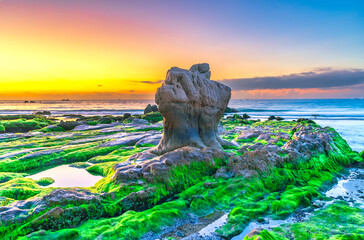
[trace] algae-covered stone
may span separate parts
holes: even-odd
[[[46,177],[42,178],[36,181],[36,183],[42,186],[47,186],[55,182],[54,179],[53,179],[49,177]]]

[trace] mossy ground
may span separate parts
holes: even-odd
[[[333,183],[336,176],[344,167],[360,160],[359,155],[351,150],[345,141],[333,130],[335,145],[340,152],[315,155],[311,160],[294,165],[288,164],[277,167],[262,175],[249,178],[238,177],[230,178],[215,178],[214,174],[219,167],[227,165],[227,159],[216,159],[214,167],[192,162],[190,165],[176,168],[170,173],[170,180],[167,184],[159,182],[147,185],[121,185],[113,181],[113,165],[126,161],[131,155],[149,149],[149,145],[141,147],[123,146],[99,147],[114,139],[112,134],[135,132],[132,126],[127,125],[115,127],[109,131],[98,130],[49,132],[28,137],[23,136],[1,139],[0,156],[10,156],[0,160],[0,205],[5,206],[16,201],[43,196],[51,190],[40,186],[52,182],[51,178],[35,181],[25,176],[55,166],[74,163],[76,167],[86,167],[90,173],[105,176],[96,185],[86,189],[96,193],[109,193],[98,205],[93,203],[62,206],[65,210],[72,209],[74,216],[65,215],[51,224],[37,225],[47,227],[35,227],[31,219],[19,224],[0,227],[0,237],[6,239],[13,239],[27,236],[27,239],[138,239],[149,231],[158,231],[162,228],[172,224],[178,219],[185,218],[192,214],[202,216],[217,210],[230,211],[227,224],[216,231],[222,236],[229,238],[240,233],[250,222],[268,216],[277,219],[284,219],[301,207],[309,207],[314,199],[325,199],[321,192],[323,186]],[[343,203],[336,203],[323,210],[317,212],[309,221],[259,233],[262,239],[286,239],[293,235],[298,239],[309,239],[307,235],[316,236],[310,239],[325,239],[333,233],[336,237],[330,239],[359,239],[362,233],[363,210],[350,207]],[[294,133],[292,129],[298,124],[317,126],[313,123],[277,121],[259,122],[236,117],[221,120],[222,125],[229,131],[241,126],[262,127],[274,133],[283,132],[292,137]],[[147,188],[157,189],[152,197],[137,211],[128,210],[121,203],[123,198],[129,194]],[[161,119],[159,114],[152,114],[140,117],[153,123]],[[228,140],[238,139],[238,133],[233,132],[222,136]],[[100,119],[84,118],[90,125],[99,124]],[[258,140],[254,138],[246,142],[253,144],[257,142],[268,144],[266,140]],[[227,152],[238,154],[237,148],[226,148]],[[9,119],[3,121],[33,121],[35,118],[27,120]],[[276,144],[281,147],[288,140],[280,140]],[[53,150],[44,154],[40,154],[46,150]],[[132,122],[127,119],[124,124]],[[119,120],[108,117],[113,121]],[[147,131],[156,129],[143,129]]]

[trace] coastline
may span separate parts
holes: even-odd
[[[4,239],[27,235],[27,238],[65,237],[85,239],[89,234],[96,234],[106,239],[110,236],[132,239],[141,237],[151,229],[157,232],[175,222],[167,235],[177,239],[183,238],[181,234],[196,234],[217,218],[206,220],[198,219],[218,210],[230,212],[227,219],[217,232],[221,237],[230,238],[244,230],[253,219],[260,221],[266,218],[286,218],[307,206],[314,210],[316,201],[332,201],[325,197],[318,186],[335,186],[335,180],[343,169],[341,165],[352,166],[359,158],[333,129],[321,130],[333,131],[334,141],[341,150],[342,161],[335,157],[334,162],[325,156],[322,160],[325,165],[336,166],[327,170],[324,165],[314,165],[314,172],[306,172],[289,173],[276,167],[268,167],[270,174],[257,178],[248,174],[242,177],[233,177],[226,171],[223,162],[215,162],[218,169],[190,168],[184,175],[197,174],[175,190],[163,187],[171,181],[157,183],[159,190],[149,187],[145,181],[128,180],[120,186],[120,178],[115,178],[115,172],[119,171],[115,164],[122,166],[148,161],[147,155],[139,155],[158,143],[162,128],[157,112],[125,119],[111,118],[101,120],[108,122],[100,123],[101,119],[82,117],[80,121],[84,124],[67,131],[54,128],[44,127],[41,134],[38,129],[28,133],[2,134],[2,142],[8,144],[3,146],[1,154],[8,153],[12,146],[27,146],[32,142],[45,146],[51,150],[39,149],[31,153],[21,152],[0,162],[1,172],[12,171],[2,177],[9,179],[0,185],[0,193],[7,189],[7,198],[3,199],[0,214],[3,224],[7,213],[11,213],[11,219],[18,218],[20,222],[15,225],[7,225],[2,231]],[[238,140],[240,148],[225,148],[225,152],[233,155],[238,154],[241,146],[285,146],[286,142],[270,136],[269,144],[264,131],[270,131],[273,137],[276,131],[284,133],[299,123],[294,121],[266,121],[260,122],[231,115],[221,121],[224,130],[219,133],[227,140]],[[93,187],[38,187],[36,181],[26,177],[27,172],[43,172],[45,166],[60,166],[74,162],[87,162],[86,166],[78,164],[81,168],[86,167],[86,172],[103,176]],[[176,230],[181,223],[191,221],[185,218],[191,214],[195,215],[202,226],[190,232]],[[353,207],[347,206],[338,198],[329,206],[350,212]],[[286,184],[302,184],[312,186],[297,196],[295,192],[302,188],[285,188]],[[71,229],[67,223],[68,210],[82,218],[73,220]],[[257,130],[262,131],[264,138],[259,140],[246,136]],[[15,196],[13,190],[24,188],[32,185],[31,190]],[[61,204],[61,208],[48,212],[50,205],[49,198],[57,204]],[[106,232],[90,231],[97,226],[105,226]],[[275,235],[283,234],[275,231],[268,233],[264,230],[255,233]],[[318,125],[307,121],[301,124],[320,129]],[[294,173],[296,179],[291,183],[285,178]],[[134,199],[143,205],[132,206],[129,199]],[[37,225],[49,230],[34,231]],[[247,198],[238,195],[243,191],[249,194]],[[68,199],[68,205],[62,206],[62,199]],[[284,207],[292,200],[294,204],[288,209]],[[284,196],[288,196],[290,200],[279,205],[279,201],[286,201]],[[317,171],[322,172],[323,166],[325,174],[320,178]],[[130,207],[138,212],[124,212]],[[140,227],[130,224],[132,218]],[[65,145],[63,152],[54,151]],[[31,206],[29,210],[19,207],[24,205]],[[210,239],[219,239],[215,232]],[[242,204],[244,211],[235,209]],[[276,211],[267,207],[277,205]],[[38,166],[26,163],[39,162]],[[63,216],[57,221],[53,216]],[[113,227],[112,222],[119,222],[117,226]],[[55,158],[63,161],[47,161]],[[319,208],[318,213],[328,210]],[[14,213],[14,208],[23,210]],[[283,181],[285,185],[275,185]],[[337,222],[338,227],[345,223]],[[306,182],[308,178],[315,180]],[[154,196],[150,201],[148,196]],[[258,202],[258,205],[248,201]],[[250,217],[244,218],[247,213]],[[65,230],[54,231],[60,228]],[[11,165],[7,164],[10,159]]]

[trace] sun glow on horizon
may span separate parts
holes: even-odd
[[[6,0],[0,2],[0,99],[57,99],[61,97],[72,98],[152,98],[160,80],[164,79],[167,70],[174,66],[188,68],[194,63],[209,62],[214,80],[261,76],[271,76],[304,71],[318,66],[359,67],[364,63],[357,50],[342,48],[348,44],[344,39],[339,39],[335,42],[327,40],[326,36],[315,36],[318,46],[304,39],[298,44],[299,39],[308,34],[317,34],[317,32],[306,29],[304,34],[299,31],[289,31],[289,38],[282,33],[292,28],[287,20],[291,18],[291,13],[281,6],[282,10],[268,8],[256,9],[252,6],[236,3],[239,7],[233,8],[227,4],[223,6],[212,1],[208,7],[201,2],[196,2],[193,10],[189,11],[188,4],[174,3],[172,8],[147,2],[139,3],[129,3],[111,0],[105,2],[90,0],[86,3],[82,1],[45,1]],[[249,13],[248,8],[252,8],[263,19],[250,22],[256,16]],[[271,19],[275,13],[282,15],[282,20],[267,21],[266,17]],[[341,58],[331,58],[332,49],[338,49]],[[301,18],[304,23],[312,14],[306,13]],[[329,21],[328,26],[335,26]]]

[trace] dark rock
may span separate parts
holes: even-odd
[[[218,178],[229,179],[234,175],[225,167],[221,167],[216,171],[215,176],[215,178]]]
[[[56,206],[70,204],[75,204],[80,205],[84,203],[90,203],[99,201],[98,197],[90,192],[86,191],[87,190],[77,191],[73,190],[55,189],[57,190],[53,190],[50,194],[46,195],[42,198],[42,201],[48,206]]]
[[[223,84],[210,80],[209,64],[198,64],[193,66],[190,70],[186,70],[174,67],[168,71],[166,79],[162,85],[157,91],[155,100],[159,107],[160,112],[164,118],[164,135],[159,144],[154,150],[155,153],[162,154],[184,146],[191,146],[200,148],[209,147],[217,148],[221,149],[221,144],[224,142],[218,134],[218,124],[226,108],[231,96],[231,89]]]
[[[131,114],[129,113],[124,113],[123,117],[125,119],[123,120],[130,118],[131,116]]]
[[[184,237],[186,235],[184,234],[180,231],[176,231],[176,236],[180,237]]]
[[[254,131],[244,131],[239,135],[238,140],[243,140],[254,139],[258,137],[262,134],[262,131],[252,130]]]
[[[214,159],[227,159],[228,155],[225,151],[216,149],[208,148],[200,149],[192,147],[184,147],[167,153],[158,157],[143,162],[138,165],[120,165],[118,164],[114,166],[115,174],[113,178],[115,181],[126,182],[135,181],[138,179],[142,178],[149,182],[160,181],[158,182],[170,183],[169,172],[178,166],[189,165],[191,161],[204,163],[208,166],[214,167],[215,163]]]
[[[270,116],[269,115],[268,120],[276,120],[276,117],[274,116]]]
[[[244,113],[243,116],[244,120],[245,119],[251,118],[248,114]]]
[[[136,143],[135,146],[142,146],[148,144],[154,145],[158,145],[158,142],[159,144],[161,137],[162,139],[162,134],[154,134],[154,135],[147,137],[143,138]]]
[[[152,112],[152,106],[149,104],[148,104],[144,111],[144,114],[148,114],[148,113]]]
[[[97,121],[101,124],[109,124],[113,122],[113,119],[112,119],[108,117],[104,117],[106,116],[103,117]]]
[[[253,238],[254,236],[259,234],[264,230],[261,228],[255,228],[249,232],[246,236],[247,239]],[[255,239],[261,239],[259,238],[261,237],[257,238]]]
[[[152,112],[158,112],[159,110],[158,111],[158,106],[155,104],[151,106]]]
[[[163,116],[158,112],[153,112],[146,114],[141,117],[146,120],[150,123],[155,123],[163,120]]]
[[[230,157],[228,164],[231,173],[235,175],[243,173],[247,170],[254,170],[259,174],[267,171],[275,166],[282,166],[285,162],[289,162],[293,164],[311,159],[314,154],[325,154],[325,153],[335,151],[331,145],[333,141],[331,137],[331,132],[323,128],[316,131],[313,131],[312,127],[308,127],[303,125],[298,125],[293,129],[294,133],[291,141],[290,140],[281,148],[276,145],[268,143],[269,144],[264,145],[258,142],[250,146],[244,146],[238,151],[243,155],[239,156],[234,156]],[[278,135],[285,139],[289,139],[288,134]]]
[[[37,115],[51,115],[51,112],[49,111],[38,111],[33,114]]]
[[[142,134],[130,135],[132,136],[127,136],[114,140],[101,144],[100,147],[108,147],[120,145],[131,146],[135,145],[137,142],[146,137],[151,136],[151,134],[147,133],[140,133]]]
[[[230,107],[226,107],[225,111],[223,112],[226,113],[234,113],[239,112],[237,109],[231,108]]]
[[[191,201],[193,201],[199,199],[204,200],[205,199],[203,195],[194,195],[191,197]]]
[[[61,120],[61,122],[57,125],[59,126],[66,130],[72,130],[77,126],[79,125],[79,122],[75,121],[65,121]]]
[[[158,112],[158,106],[156,105],[152,105],[148,104],[144,111],[144,114],[147,114],[153,112]]]
[[[300,122],[314,123],[315,123],[313,120],[305,118],[300,118],[296,120],[298,121],[296,122],[302,123]]]

